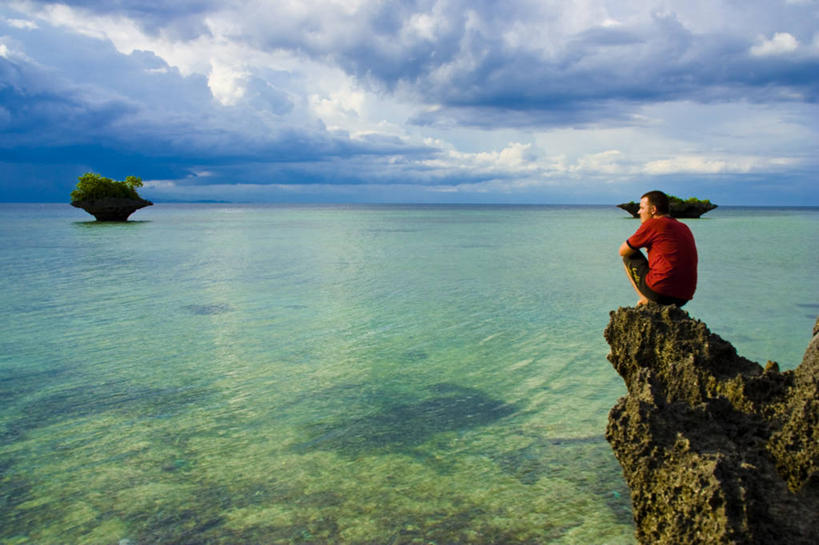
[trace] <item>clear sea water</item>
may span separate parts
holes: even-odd
[[[629,493],[604,434],[608,411],[626,389],[607,361],[603,333],[611,310],[636,303],[617,255],[619,245],[639,224],[614,207],[158,205],[136,212],[127,224],[101,224],[69,205],[0,204],[0,543],[7,544],[514,544],[634,544]],[[719,209],[689,223],[700,246],[700,288],[687,310],[755,361],[777,360],[784,370],[799,364],[819,309],[819,209]]]

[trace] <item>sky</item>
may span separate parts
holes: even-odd
[[[819,0],[401,0],[176,0],[172,2],[85,0],[66,2],[1,0],[0,9],[0,202],[67,202],[79,176],[89,171],[120,180],[131,174],[143,178],[142,196],[156,201],[608,204],[634,200],[656,188],[683,197],[697,196],[724,205],[819,205]]]

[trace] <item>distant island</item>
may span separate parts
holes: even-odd
[[[136,188],[143,186],[141,178],[134,176],[129,176],[123,181],[118,181],[107,178],[95,173],[88,172],[79,178],[76,188],[71,193],[71,205],[83,209],[94,216],[97,221],[112,221],[125,222],[134,211],[144,207],[154,205],[151,201],[145,200],[138,195]]]
[[[698,218],[707,212],[717,207],[717,205],[712,203],[708,200],[701,200],[693,197],[685,200],[675,196],[669,195],[669,210],[671,217],[678,218]],[[617,207],[627,211],[635,218],[639,218],[639,203],[632,201],[627,203],[618,204]]]

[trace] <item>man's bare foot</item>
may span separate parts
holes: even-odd
[[[643,305],[648,303],[650,301],[646,298],[640,298],[637,303],[637,306]]]

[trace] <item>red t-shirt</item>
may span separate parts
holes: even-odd
[[[649,271],[646,277],[646,284],[654,291],[660,294],[687,300],[693,298],[697,281],[697,252],[693,236],[688,226],[670,217],[663,216],[648,219],[626,242],[634,250],[645,247],[648,253]]]

